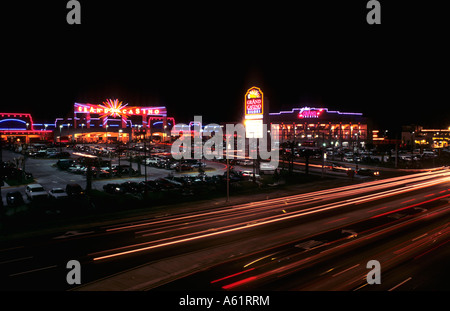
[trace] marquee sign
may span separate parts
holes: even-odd
[[[77,113],[98,114],[101,117],[112,117],[114,118],[119,117],[126,118],[133,115],[146,116],[166,116],[167,114],[166,107],[144,107],[128,106],[128,104],[125,104],[117,99],[108,99],[100,105],[95,105],[87,103],[74,103],[74,112]]]
[[[262,118],[263,114],[263,92],[257,87],[253,87],[248,90],[247,91],[245,95],[245,118],[248,119]]]
[[[298,115],[299,118],[319,118],[320,114],[322,113],[323,109],[318,109],[306,107],[303,108],[302,107]]]

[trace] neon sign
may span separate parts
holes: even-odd
[[[128,104],[125,104],[117,99],[108,99],[102,103],[104,104],[99,105],[75,103],[74,106],[74,112],[76,113],[99,114],[101,118],[110,117],[116,118],[117,117],[128,118],[126,117],[134,115],[145,116],[165,116],[167,112],[165,107],[142,107],[128,106]]]
[[[317,109],[305,107],[301,109],[298,115],[299,118],[319,118],[320,114],[322,113],[323,109],[315,110]]]
[[[248,90],[247,91],[245,95],[245,117],[248,118],[253,118],[249,116],[260,116],[262,119],[263,111],[263,92],[257,87],[253,87]]]

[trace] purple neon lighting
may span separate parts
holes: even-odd
[[[279,115],[289,113],[294,113],[296,110],[299,113],[306,110],[318,110],[323,109],[321,110],[328,112],[326,113],[330,113],[342,115],[356,115],[360,116],[364,115],[362,113],[350,112],[330,111],[329,112],[328,108],[321,108],[307,107],[304,107],[300,108],[294,108],[290,111],[282,111],[273,113],[269,113],[269,115]]]

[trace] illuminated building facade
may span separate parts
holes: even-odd
[[[151,107],[131,106],[117,99],[108,99],[101,104],[79,103],[74,103],[73,116],[65,119],[59,118],[55,121],[56,126],[55,131],[55,142],[60,137],[61,141],[90,142],[125,142],[159,137],[159,141],[167,141],[170,137],[170,131],[176,122],[173,117],[167,117],[167,108],[163,106]]]
[[[272,124],[279,124],[280,142],[293,141],[303,146],[326,147],[360,148],[365,146],[368,141],[368,120],[362,113],[354,112],[348,112],[332,111],[326,108],[301,107],[303,108],[294,108],[289,111],[284,111],[269,113],[269,122]]]
[[[450,127],[443,129],[426,129],[421,126],[413,125],[408,126],[402,126],[402,143],[404,147],[411,148],[420,148],[418,149],[431,148],[437,149],[448,148],[450,145]]]
[[[55,126],[53,123],[49,124],[38,123],[34,123],[32,116],[28,113],[14,113],[6,112],[4,113],[0,113],[0,132],[2,141],[5,141],[9,143],[17,143],[21,144],[48,141],[53,140],[53,130]]]

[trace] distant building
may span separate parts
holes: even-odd
[[[446,129],[425,129],[421,126],[415,125],[410,125],[406,126],[402,126],[402,144],[404,147],[417,148],[421,149],[426,148],[447,148],[450,144],[450,127]]]
[[[332,111],[326,108],[301,107],[303,108],[294,108],[288,111],[273,112],[269,114],[269,122],[272,124],[279,124],[280,142],[289,141],[294,141],[304,146],[329,147],[345,147],[343,148],[365,147],[369,140],[368,123],[367,119],[362,113],[354,112],[348,112]]]
[[[55,122],[55,142],[61,141],[84,142],[90,143],[94,142],[128,142],[133,140],[137,140],[153,138],[154,139],[158,137],[160,141],[167,141],[170,137],[170,130],[175,124],[174,118],[168,117],[166,107],[162,106],[152,107],[130,106],[117,99],[108,99],[101,104],[79,103],[75,103],[70,117],[64,118],[57,118]]]

